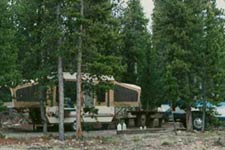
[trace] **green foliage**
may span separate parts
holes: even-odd
[[[90,1],[85,1],[85,5],[84,16],[85,21],[84,26],[85,32],[83,36],[83,40],[85,40],[83,50],[83,55],[84,69],[83,67],[84,72],[87,72],[97,76],[102,75],[112,75],[115,77],[119,77],[123,69],[122,63],[121,59],[119,46],[120,42],[119,30],[120,28],[118,19],[114,15],[113,17],[112,11],[116,6],[111,3],[112,2],[106,1],[96,1],[88,0]]]
[[[122,79],[125,82],[141,85],[142,89],[142,93],[141,97],[142,103],[143,108],[150,109],[154,108],[162,102],[161,95],[161,89],[160,89],[162,82],[159,75],[159,71],[157,69],[158,65],[158,61],[156,56],[158,51],[152,48],[152,36],[149,32],[147,28],[148,21],[145,17],[139,0],[128,0],[128,7],[124,11],[122,18],[121,32],[122,38],[122,48],[123,63],[125,64],[126,68],[125,72]]]
[[[3,105],[4,103],[1,99],[0,101],[0,112],[7,110],[5,109],[7,108]]]
[[[118,6],[113,4],[109,1],[98,1],[88,0],[84,2],[84,16],[80,16],[80,1],[68,0],[59,1],[55,0],[48,1],[38,0],[33,0],[29,1],[21,0],[16,3],[16,21],[18,22],[17,45],[19,49],[20,69],[22,70],[23,78],[30,79],[38,79],[40,83],[44,85],[49,84],[56,84],[57,57],[61,56],[63,60],[63,71],[75,73],[77,69],[77,54],[79,38],[81,36],[83,42],[82,47],[83,58],[82,72],[89,73],[94,76],[111,75],[118,78],[123,70],[122,61],[120,54],[120,25],[118,19],[113,15],[112,10]],[[80,34],[80,25],[82,24],[84,30]],[[52,76],[51,81],[47,80],[49,76]],[[56,9],[60,5],[60,12]],[[65,91],[67,95],[70,91]],[[83,87],[87,87],[85,83]],[[85,92],[89,90],[89,86]]]
[[[220,127],[224,127],[224,122],[217,117],[216,116],[220,115],[213,109],[211,109],[207,111],[206,115],[206,119],[207,123],[206,125],[207,129],[214,129]]]
[[[153,47],[152,49],[151,37],[149,37],[149,39],[146,44],[146,49],[142,58],[141,69],[141,70],[139,73],[139,84],[140,84],[142,88],[142,92],[141,96],[142,104],[143,108],[148,109],[153,109],[158,106],[165,102],[162,98],[163,92],[162,87],[163,87],[162,83],[163,83],[160,75],[160,71],[158,67],[160,60],[157,59],[157,52]]]
[[[92,118],[96,116],[98,113],[98,109],[97,109],[93,107],[86,107],[82,110],[84,110],[84,113],[89,113],[87,114],[91,115]]]
[[[192,105],[196,100],[201,99],[203,93],[201,87],[204,84],[208,86],[207,95],[214,95],[214,101],[216,99],[215,95],[222,95],[222,93],[218,94],[216,90],[209,90],[216,88],[216,85],[222,85],[223,81],[219,84],[216,80],[220,80],[217,75],[219,73],[224,69],[218,66],[218,64],[221,60],[217,57],[219,53],[223,48],[221,47],[224,43],[221,38],[224,34],[221,24],[219,24],[219,15],[221,15],[215,7],[215,3],[210,0],[210,6],[214,7],[215,14],[217,11],[217,16],[209,16],[207,9],[208,2],[203,0],[199,1],[175,1],[156,1],[153,17],[153,46],[157,51],[157,56],[160,61],[159,65],[162,77],[164,83],[162,89],[164,92],[164,99],[177,101],[175,100],[180,99],[185,101],[186,105]]]
[[[0,87],[0,112],[6,110],[6,106],[4,106],[4,102],[11,102],[12,100],[11,92],[10,92],[8,88],[4,87]]]
[[[200,43],[201,47],[200,51],[198,51],[199,55],[198,60],[198,76],[202,87],[201,87],[200,91],[202,94],[203,99],[205,99],[209,101],[216,102],[223,100],[224,100],[224,79],[225,75],[224,72],[224,68],[225,67],[220,64],[221,62],[224,58],[219,57],[224,53],[225,49],[224,32],[224,23],[225,19],[221,17],[223,15],[221,11],[220,12],[218,8],[216,8],[216,4],[214,0],[212,0],[207,2],[206,9],[205,17],[203,17],[203,22],[204,28],[202,34],[202,42]]]
[[[16,7],[16,22],[18,22],[17,29],[17,36],[16,34],[17,42],[17,46],[19,49],[18,58],[20,61],[20,65],[22,73],[24,79],[39,79],[39,83],[45,83],[47,84],[46,80],[47,76],[52,75],[53,72],[56,72],[57,62],[56,57],[58,53],[56,48],[57,38],[59,36],[59,32],[57,31],[56,20],[56,14],[52,12],[54,11],[55,13],[56,5],[55,1],[51,1],[45,2],[41,0],[34,0],[30,1],[22,0],[17,2]]]
[[[2,0],[0,3],[0,21],[1,19],[0,26],[0,42],[1,40],[0,49],[1,54],[0,57],[0,67],[1,65],[0,74],[0,86],[7,86],[5,85],[11,86],[15,86],[18,81],[20,76],[17,64],[17,48],[15,44],[16,39],[14,38],[15,34],[15,31],[13,19],[13,6],[8,4],[10,3],[6,0]]]
[[[225,45],[224,20],[222,12],[217,9],[215,4],[215,0],[205,1],[207,0],[186,0],[182,1],[172,0],[158,0],[154,2],[155,6],[153,15],[152,34],[150,34],[147,28],[148,21],[145,17],[139,0],[129,0],[127,8],[122,12],[120,6],[110,1],[88,0],[84,1],[84,16],[80,16],[80,2],[77,0],[62,0],[64,1],[52,0],[47,1],[41,0],[19,0],[15,1],[11,4],[6,0],[0,1],[0,17],[1,21],[0,28],[1,53],[0,58],[0,86],[9,86],[16,85],[21,77],[24,79],[39,79],[40,84],[56,84],[56,78],[52,78],[53,83],[49,83],[48,76],[56,77],[57,63],[57,57],[62,55],[63,61],[63,71],[76,72],[77,54],[79,38],[81,34],[83,44],[82,50],[83,56],[82,72],[90,73],[92,76],[96,76],[100,79],[101,75],[112,75],[117,79],[130,83],[141,85],[142,89],[142,103],[144,107],[149,109],[165,101],[171,100],[174,101],[182,99],[185,103],[184,107],[194,104],[195,100],[206,99],[216,103],[224,98],[225,55]],[[95,87],[87,87],[85,82],[83,86],[93,92],[93,88],[97,88],[107,90],[113,86],[103,83]],[[57,6],[60,6],[60,14],[57,16]],[[82,23],[84,31],[81,33],[79,28]]]
[[[125,9],[122,18],[121,32],[123,44],[122,45],[122,50],[123,62],[126,66],[126,70],[123,76],[123,81],[130,83],[139,83],[139,74],[143,68],[142,67],[143,63],[142,61],[145,54],[145,52],[149,47],[146,46],[148,42],[149,38],[149,34],[147,30],[147,25],[148,21],[145,17],[139,0],[130,0],[129,2],[128,0],[128,5]]]
[[[14,13],[12,4],[11,6],[7,0],[3,0],[1,1],[0,2],[0,40],[0,54],[1,52],[0,59],[0,85],[0,89],[1,89],[6,86],[13,87],[11,86],[16,86],[19,81],[20,77],[20,74],[17,63],[17,56],[18,50],[15,44],[16,40],[15,35],[16,31],[15,27],[15,23],[13,20]],[[9,100],[8,99],[7,94],[1,91],[0,94],[0,111],[4,110],[5,108],[3,105],[4,102]]]

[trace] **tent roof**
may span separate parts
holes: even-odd
[[[74,73],[72,74],[68,72],[63,72],[63,79],[66,81],[76,81],[77,73]],[[97,81],[98,81],[98,79],[96,75],[90,75],[89,73],[85,73],[83,74],[82,75],[82,80]],[[114,77],[113,76],[109,76],[103,75],[99,77],[101,80],[106,81],[115,81]]]

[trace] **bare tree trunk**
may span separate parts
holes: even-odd
[[[43,127],[43,132],[46,136],[47,132],[47,120],[45,114],[46,113],[45,110],[45,104],[43,99],[41,99],[40,102],[40,106],[41,116]]]
[[[45,99],[47,98],[42,96],[46,95],[42,93],[45,92],[46,92],[45,87],[44,88],[42,84],[39,88],[39,93],[40,107],[41,117],[43,128],[43,133],[46,134],[47,134],[47,120],[46,115],[45,104],[46,106],[45,101],[46,103]],[[37,25],[38,27],[40,23],[41,25],[43,12],[42,5],[43,7],[43,1],[40,1],[39,9],[38,14],[38,20]],[[44,55],[42,51],[41,56],[41,66],[43,66],[44,62]],[[41,37],[42,37],[40,32],[38,32],[38,40],[40,44],[41,42]],[[34,129],[35,127],[35,121],[32,123],[34,123],[33,126]]]
[[[192,116],[191,105],[189,104],[187,104],[186,111],[186,121],[187,131],[193,131]],[[190,84],[189,75],[187,71],[186,74],[186,81],[188,88],[188,92],[187,90],[188,95],[191,95],[191,91]]]
[[[45,104],[45,97],[44,99],[43,95],[46,95],[42,93],[46,91],[44,90],[43,90],[42,86],[39,90],[40,94],[39,92],[40,106],[41,117],[43,126],[43,133],[46,134],[47,134],[47,119],[45,113],[46,115]]]
[[[59,140],[63,141],[64,139],[64,87],[63,76],[62,57],[60,56],[58,56],[58,85],[59,101]],[[60,22],[60,4],[58,4],[57,9],[57,24],[60,32],[61,27]],[[58,47],[58,51],[60,50],[61,42],[61,37],[59,37],[57,45]]]
[[[173,108],[172,109],[173,105],[170,106],[170,108],[172,113],[172,121],[173,121],[174,134],[175,133],[175,135],[177,135],[176,121],[175,121],[174,112],[173,112]],[[172,104],[172,103],[171,103]]]
[[[191,106],[189,106],[191,105],[187,106],[186,115],[186,119],[187,131],[193,131],[192,118]]]
[[[81,35],[83,31],[83,27],[81,23],[80,27],[80,31],[79,44],[77,60],[77,90],[76,88],[77,96],[77,101],[76,118],[77,128],[76,132],[76,136],[77,138],[81,138],[83,136],[82,132],[81,119],[82,100],[82,88],[81,83],[82,85],[81,77],[81,73],[82,57],[82,35]],[[81,10],[80,8],[81,17],[83,17],[83,10],[84,8],[83,4],[83,0],[80,0]]]
[[[200,131],[204,132],[205,130],[206,116],[206,99],[207,101],[206,92],[206,86],[205,81],[206,77],[203,82],[203,100],[202,115],[202,122],[203,120],[202,125],[202,130]]]
[[[206,120],[205,122],[206,118],[205,120],[206,116],[206,101],[204,98],[203,103],[203,107],[202,114],[203,112],[202,117],[202,122],[203,120],[202,125],[202,132],[206,131],[205,130],[205,124]]]
[[[174,117],[174,113],[172,111],[172,115],[173,125],[175,135],[177,135],[177,131],[175,118]]]
[[[63,78],[62,63],[62,58],[60,57],[58,57],[58,83],[59,91],[58,89],[59,93],[59,140],[63,141],[64,139],[64,85]]]

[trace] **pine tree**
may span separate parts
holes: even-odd
[[[15,35],[16,33],[15,22],[13,21],[14,17],[14,5],[10,5],[10,4],[7,0],[4,0],[0,1],[0,40],[0,54],[1,52],[0,59],[0,86],[1,90],[7,87],[11,87],[16,86],[19,82],[21,76],[20,75],[19,68],[17,64],[18,50],[15,44],[16,40]],[[0,100],[0,110],[2,110],[6,107],[3,107],[3,103],[8,99],[9,99],[9,95],[7,95],[4,90],[3,92]]]
[[[146,50],[146,46],[148,42],[149,38],[149,34],[147,30],[147,25],[148,21],[145,17],[144,14],[143,9],[140,3],[140,0],[128,0],[128,5],[124,12],[122,19],[121,32],[123,45],[122,46],[122,51],[123,61],[126,66],[126,70],[123,77],[123,81],[130,83],[139,83],[139,74],[142,69],[142,59]]]
[[[48,80],[48,76],[56,74],[57,66],[57,57],[62,55],[61,45],[58,45],[61,34],[58,16],[57,11],[58,1],[53,1],[33,0],[28,2],[22,0],[17,3],[17,8],[16,22],[18,22],[17,27],[18,32],[17,33],[18,45],[17,45],[21,52],[19,55],[19,59],[21,60],[21,66],[22,74],[24,79],[38,79],[40,93],[47,90],[45,90],[47,86],[54,84],[54,80]],[[46,97],[40,97],[40,106],[41,116],[43,123],[43,132],[47,134],[47,120],[45,114],[45,101]]]
[[[120,47],[121,43],[119,33],[120,32],[119,23],[116,17],[113,15],[112,10],[117,6],[109,1],[95,1],[91,0],[89,1],[85,1],[84,6],[84,17],[87,23],[84,23],[84,28],[85,32],[83,37],[86,42],[84,42],[83,48],[85,55],[83,56],[84,62],[84,66],[83,68],[85,72],[88,72],[94,75],[101,76],[102,74],[107,75],[112,75],[116,77],[120,74],[123,69],[121,65],[120,51]]]
[[[1,68],[0,73],[0,87],[3,86],[14,86],[18,83],[20,75],[19,72],[17,62],[17,54],[18,52],[15,43],[16,39],[14,37],[16,32],[15,25],[13,21],[13,15],[14,13],[13,6],[9,4],[7,0],[2,0],[0,3],[0,20],[1,18],[0,27],[0,39],[1,43],[0,48],[1,55],[0,56],[0,64]]]
[[[146,47],[144,53],[144,54],[142,57],[141,69],[139,73],[140,78],[139,80],[139,84],[140,84],[142,89],[141,96],[141,100],[143,108],[147,110],[152,110],[159,106],[164,102],[162,98],[163,91],[162,90],[162,83],[158,66],[160,60],[157,59],[157,53],[156,49],[152,48],[152,40],[149,34],[148,40],[146,43],[142,43],[146,45]]]
[[[196,59],[195,59],[197,47],[199,41],[195,39],[201,37],[202,26],[202,22],[200,17],[198,17],[204,8],[203,5],[203,1],[178,1],[175,0],[171,1],[156,1],[155,6],[153,18],[153,46],[158,52],[158,56],[161,62],[160,65],[161,73],[164,84],[163,89],[164,95],[164,99],[171,100],[174,104],[176,100],[183,100],[183,107],[186,111],[187,130],[192,130],[192,122],[191,107],[195,102],[196,91],[198,87],[196,85],[196,80],[197,74],[194,69],[196,66]]]
[[[126,9],[125,9],[121,20],[122,20],[121,30],[122,42],[123,43],[121,49],[122,49],[123,63],[125,64],[126,68],[125,72],[122,79],[123,81],[140,85],[142,87],[142,91],[141,100],[143,108],[148,109],[153,109],[158,106],[162,102],[161,95],[162,95],[161,91],[161,81],[159,71],[157,70],[158,66],[157,53],[156,49],[152,48],[152,37],[147,28],[148,21],[145,17],[144,13],[139,0],[130,0]]]
[[[206,99],[216,103],[216,99],[223,98],[223,90],[222,73],[224,69],[219,66],[219,62],[221,62],[221,58],[218,57],[224,49],[224,42],[223,38],[224,34],[224,30],[221,14],[215,7],[215,1],[175,1],[156,1],[153,17],[153,46],[158,52],[158,57],[161,61],[160,68],[164,82],[164,86],[163,89],[165,94],[164,98],[173,101],[173,105],[178,100],[182,101],[182,106],[186,111],[187,130],[192,130],[192,122],[191,107],[195,105],[198,100],[203,100],[204,111],[206,104]],[[203,110],[203,120],[205,120],[205,114]],[[203,131],[205,125],[203,123]]]
[[[112,14],[113,4],[109,1],[95,1],[91,0],[89,1],[80,2],[83,6],[81,9],[80,33],[78,41],[79,45],[78,50],[77,64],[78,62],[77,70],[89,73],[92,75],[99,77],[103,75],[113,75],[116,77],[122,69],[120,61],[118,49],[118,37],[117,35],[119,31],[118,25],[116,19]],[[83,89],[83,84],[78,80],[76,80],[80,82],[79,86],[77,83],[77,105],[79,102],[79,109],[83,108],[82,107],[82,96],[81,96]],[[82,135],[81,123],[78,119],[77,126],[80,130],[77,130],[77,136],[79,139]],[[99,78],[99,79],[101,83],[101,78]],[[80,74],[78,79],[80,79]]]
[[[120,59],[118,56],[119,45],[114,44],[119,42],[117,35],[119,31],[117,22],[113,15],[112,11],[113,7],[110,1],[85,1],[84,6],[84,16],[80,15],[80,3],[77,1],[66,0],[60,2],[60,14],[57,14],[57,6],[59,1],[55,0],[50,1],[34,0],[28,2],[22,0],[18,2],[16,22],[18,22],[17,31],[18,47],[21,52],[19,56],[22,73],[24,78],[29,79],[39,79],[39,82],[45,85],[50,84],[51,81],[46,81],[48,75],[56,75],[57,65],[57,60],[58,56],[62,57],[64,71],[75,72],[78,68],[75,64],[78,62],[77,53],[80,48],[78,44],[80,40],[85,41],[82,45],[82,53],[86,54],[82,57],[84,63],[80,64],[85,73],[86,72],[97,75],[107,74],[108,75],[118,75],[121,69]],[[84,29],[84,32],[80,32],[79,30],[81,23]],[[63,43],[59,45],[59,39]],[[61,29],[59,31],[59,25]]]
[[[205,129],[206,117],[206,102],[216,103],[215,104],[219,101],[223,100],[224,96],[223,92],[225,90],[223,85],[224,81],[224,77],[225,77],[223,73],[224,68],[219,65],[219,62],[222,60],[219,57],[224,50],[224,19],[220,17],[223,15],[221,11],[217,8],[216,7],[216,1],[214,0],[209,0],[205,2],[205,10],[203,14],[203,29],[201,47],[199,47],[200,52],[199,50],[200,57],[197,59],[199,60],[198,69],[200,89],[200,96],[203,102],[203,126],[202,131],[206,130]]]

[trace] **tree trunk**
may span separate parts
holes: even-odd
[[[171,105],[170,108],[172,111],[172,116],[173,126],[175,134],[176,136],[177,134],[176,123],[173,110],[173,105]],[[172,103],[171,102],[171,104],[172,104]]]
[[[191,105],[187,106],[186,115],[186,119],[187,131],[193,131],[192,118],[191,106],[189,106]]]
[[[44,86],[42,84],[39,89],[40,94],[39,92],[40,107],[41,117],[43,128],[43,133],[46,134],[47,134],[47,122],[46,113],[45,106],[46,101],[44,100],[47,98],[42,96],[46,95],[42,93],[47,91],[46,90]],[[41,11],[38,11],[38,18],[37,27],[40,23],[41,25],[42,20],[43,10],[42,12],[43,1],[40,1],[40,4],[38,9]],[[40,44],[42,40],[41,36],[42,37],[40,32],[38,32],[38,40]],[[41,53],[41,66],[43,66],[43,63],[44,55],[45,54]],[[35,128],[35,122],[33,125],[33,128]]]
[[[205,122],[206,118],[205,120],[206,116],[206,101],[204,98],[203,102],[203,106],[202,111],[203,115],[202,113],[202,122],[203,120],[202,125],[202,132],[206,131],[205,130],[205,124],[206,120]]]
[[[82,90],[81,81],[82,83],[81,78],[81,72],[82,56],[82,35],[81,35],[83,31],[83,27],[81,23],[80,28],[79,45],[78,51],[77,62],[77,90],[76,88],[77,96],[77,101],[76,118],[76,126],[77,124],[76,136],[77,138],[81,138],[83,136],[82,134],[81,117],[82,101]],[[80,8],[81,17],[83,17],[83,0],[80,0],[81,10]]]
[[[40,102],[40,109],[42,122],[43,128],[43,132],[46,136],[47,132],[47,119],[45,113],[46,115],[45,104],[45,97],[44,99],[43,95],[46,95],[42,93],[46,91],[41,87],[40,86],[39,92],[41,92],[39,94],[40,98],[39,96]]]
[[[63,78],[62,63],[62,58],[60,57],[58,57],[58,85],[59,91],[58,89],[59,95],[59,140],[63,141],[64,139],[64,85]]]
[[[63,76],[62,57],[60,56],[58,56],[58,86],[59,102],[59,140],[62,141],[64,140],[64,87]],[[59,33],[61,28],[60,19],[60,4],[58,4],[57,9],[57,23],[59,31]],[[59,37],[57,45],[58,47],[58,49],[56,50],[60,51],[61,41],[61,37]]]
[[[206,67],[208,62],[206,58],[207,58],[206,54],[204,54],[203,57],[204,66],[202,67],[204,67],[203,70],[203,86],[202,84],[203,88],[202,86],[203,90],[202,88],[203,92],[203,100],[202,115],[202,130],[200,131],[204,132],[205,130],[206,124],[205,126],[206,120],[206,107],[207,97],[206,93],[208,92],[207,89],[207,83],[205,83],[209,81],[207,79],[207,74]],[[210,0],[208,0],[207,3],[207,18],[210,13],[210,11],[212,8],[211,9],[211,4]],[[209,48],[208,43],[210,42],[207,37],[206,49],[208,50],[208,46]],[[205,29],[207,29],[206,32],[206,36],[208,36],[208,27]]]
[[[203,89],[203,100],[202,115],[202,122],[203,120],[202,125],[202,130],[200,131],[204,132],[205,130],[206,116],[206,103],[207,99],[206,94],[206,85],[205,80],[206,82],[206,76],[205,78],[206,74],[204,74]]]

